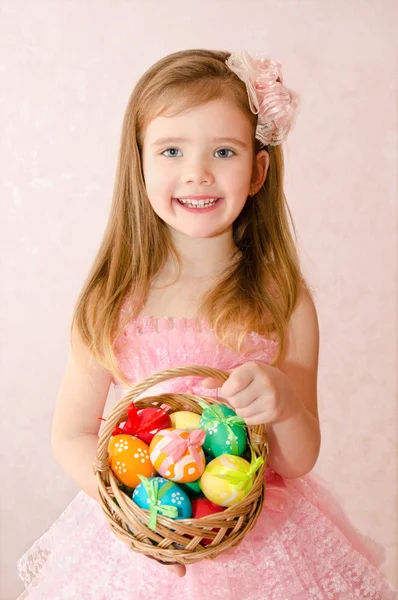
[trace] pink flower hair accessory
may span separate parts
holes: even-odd
[[[284,141],[295,122],[300,101],[299,94],[283,86],[283,78],[281,70],[282,64],[263,57],[254,58],[244,50],[233,54],[225,61],[227,66],[245,83],[248,95],[251,111],[259,116],[255,136],[262,144],[274,146],[279,145]]]

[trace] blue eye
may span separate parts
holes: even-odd
[[[176,158],[178,154],[174,154],[174,152],[178,152],[180,151],[176,148],[169,148],[165,150],[160,154],[170,158]],[[227,148],[220,148],[222,149],[215,151],[218,152],[227,152],[232,153],[233,156],[236,153],[232,150]],[[223,158],[230,158],[231,156],[232,155],[224,156],[226,155],[220,157]],[[166,155],[167,152],[173,152],[173,154],[171,155]]]
[[[178,151],[178,149],[176,148],[169,148],[167,149],[160,154],[164,155],[165,152],[174,151]],[[170,156],[166,156],[172,158],[173,158],[176,156],[174,155]]]
[[[235,154],[236,153],[232,150],[227,148],[222,148],[222,149],[215,151],[218,152],[222,152],[226,151],[227,152],[232,152],[234,156]],[[228,158],[231,156],[221,156],[221,158]]]

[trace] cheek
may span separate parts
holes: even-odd
[[[246,164],[244,164],[233,170],[230,176],[230,181],[237,193],[241,194],[246,195],[248,189],[250,184],[251,176],[251,172]]]
[[[145,177],[146,187],[149,197],[157,197],[164,196],[169,194],[173,187],[173,177],[170,171],[163,168],[155,167],[152,165],[146,170]]]

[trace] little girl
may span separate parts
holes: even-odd
[[[137,83],[126,109],[112,208],[103,242],[77,303],[71,330],[70,356],[59,391],[52,429],[54,457],[82,489],[63,514],[20,560],[17,566],[27,588],[21,597],[31,600],[128,600],[221,598],[225,600],[390,600],[398,597],[379,569],[383,550],[352,527],[328,487],[311,473],[321,448],[317,403],[318,321],[311,293],[300,270],[296,249],[288,224],[288,209],[283,190],[283,143],[295,120],[299,102],[297,94],[284,86],[280,63],[242,53],[189,49],[165,57],[149,69]],[[185,391],[225,399],[248,425],[264,423],[268,432],[270,449],[266,474],[266,504],[257,522],[239,545],[216,558],[189,566],[165,565],[134,552],[111,532],[100,505],[94,468],[100,420],[111,384],[115,386],[117,398],[124,395],[130,386],[158,371],[183,365],[205,365],[229,371],[227,382],[196,377],[175,378],[152,388],[149,393]]]

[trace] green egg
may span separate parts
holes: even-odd
[[[221,456],[223,454],[229,454],[239,456],[243,454],[247,446],[247,439],[246,426],[239,424],[231,424],[227,425],[222,422],[222,416],[229,417],[237,417],[237,414],[230,408],[221,404],[212,406],[203,410],[200,424],[200,428],[206,430],[206,438],[203,447],[206,453],[210,454],[215,457]],[[234,437],[235,444],[230,440],[229,430]],[[214,416],[214,411],[222,413],[221,417]]]
[[[179,483],[179,486],[187,493],[189,497],[196,497],[202,494],[201,489],[199,485],[199,480],[196,481],[182,484],[183,483]]]

